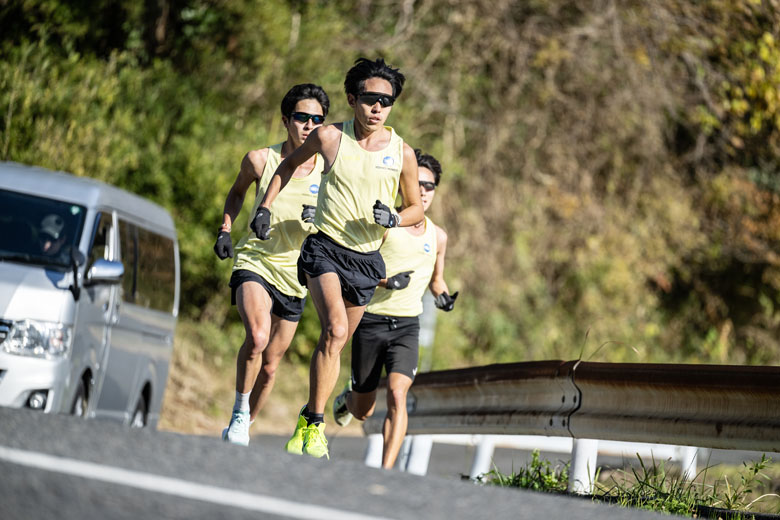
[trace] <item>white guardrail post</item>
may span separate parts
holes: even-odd
[[[697,474],[698,447],[684,446],[677,446],[675,449],[675,457],[679,462],[681,466],[681,477],[685,480],[693,480]]]
[[[598,451],[598,440],[590,439],[574,439],[569,474],[568,491],[571,493],[588,495],[593,493],[596,475],[596,471]]]
[[[495,443],[494,436],[487,435],[476,436],[476,449],[469,475],[470,479],[476,479],[477,477],[490,471],[493,460],[493,456],[495,448]]]
[[[415,475],[426,475],[427,473],[433,442],[432,435],[417,435],[413,436],[407,436],[405,440],[405,445],[408,440],[409,447],[406,458],[402,458],[402,470]]]
[[[377,468],[381,468],[382,464],[383,446],[383,435],[379,433],[368,435],[368,442],[364,461],[366,466]]]

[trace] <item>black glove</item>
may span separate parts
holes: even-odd
[[[261,206],[258,209],[250,225],[251,228],[259,239],[264,240],[268,240],[270,231],[270,221],[271,213],[269,209]]]
[[[389,207],[383,204],[378,199],[373,207],[373,214],[375,221],[375,223],[387,228],[397,227],[400,223],[400,219],[399,215],[392,212]]]
[[[230,233],[226,231],[220,230],[215,244],[214,246],[214,250],[217,256],[222,260],[229,257],[232,258],[234,254]]]
[[[387,278],[386,283],[386,289],[391,290],[398,290],[406,288],[410,282],[410,275],[415,271],[406,271],[397,274],[391,277]]]
[[[303,210],[301,215],[301,219],[306,223],[313,223],[316,212],[316,206],[313,205],[303,204]]]
[[[447,312],[451,311],[454,307],[454,303],[458,295],[457,291],[450,296],[446,291],[435,298],[435,303],[436,307],[443,310]]]

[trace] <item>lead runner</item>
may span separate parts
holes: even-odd
[[[419,191],[417,165],[414,152],[393,129],[384,125],[402,89],[405,79],[398,69],[388,66],[383,59],[371,60],[360,57],[348,72],[344,83],[347,100],[354,113],[353,120],[323,126],[311,133],[303,145],[281,163],[272,179],[253,221],[259,239],[268,238],[270,231],[270,216],[276,196],[286,185],[296,168],[318,152],[324,159],[323,179],[317,202],[314,224],[319,231],[304,241],[298,262],[298,279],[308,287],[321,323],[321,332],[310,366],[309,400],[301,410],[294,433],[285,446],[288,452],[328,458],[324,418],[326,403],[338,380],[341,351],[359,323],[378,283],[386,276],[384,262],[379,251],[385,228],[416,225],[423,220],[424,214]],[[392,210],[399,188],[406,206],[398,213]]]

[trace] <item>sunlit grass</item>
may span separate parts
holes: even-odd
[[[695,517],[714,517],[728,519],[750,519],[753,513],[780,513],[780,495],[776,494],[777,481],[777,468],[771,465],[771,459],[762,454],[761,460],[743,463],[741,468],[706,467],[691,480],[684,479],[677,468],[667,469],[665,461],[647,463],[638,456],[638,466],[612,472],[599,482],[598,473],[593,500],[604,501],[617,505]],[[501,473],[497,468],[479,477],[478,481],[488,484],[557,493],[567,493],[569,464],[555,464],[539,458],[539,451],[534,451],[530,462],[522,468],[507,475]]]

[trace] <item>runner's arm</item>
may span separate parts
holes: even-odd
[[[410,146],[404,143],[403,158],[403,164],[400,179],[400,187],[403,203],[403,208],[399,214],[401,218],[400,226],[404,227],[416,225],[422,221],[424,217],[424,212],[420,194],[417,162],[414,151]]]
[[[384,278],[379,281],[377,287],[381,287],[385,288],[387,283],[387,278]],[[380,250],[382,246],[387,239],[389,230],[386,230],[383,235],[381,244],[380,245]]]
[[[247,153],[242,160],[239,172],[234,182],[229,191],[225,201],[223,213],[223,222],[220,228],[220,231],[230,232],[233,224],[242,207],[246,193],[253,182],[257,182],[261,179],[268,155],[268,148],[257,150],[253,150]]]
[[[444,269],[447,239],[448,238],[446,232],[435,224],[437,245],[437,251],[434,269],[429,286],[429,288],[435,298],[444,293],[449,293],[448,287],[444,279]]]

